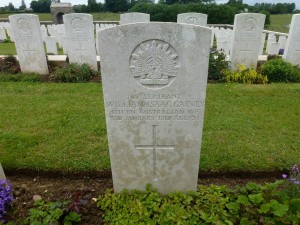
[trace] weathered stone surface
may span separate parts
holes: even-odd
[[[19,14],[17,15],[13,15],[9,16],[9,18],[13,33],[15,41],[16,48],[19,61],[22,72],[35,72],[41,74],[48,74],[48,68],[46,60],[46,56],[43,43],[40,29],[40,25],[39,21],[38,16],[29,14]]]
[[[262,55],[263,54],[264,46],[266,38],[266,33],[263,33],[262,35],[261,42],[260,46],[259,55]]]
[[[182,13],[177,15],[177,23],[184,23],[196,25],[205,26],[207,25],[207,16],[206,14],[198,13]]]
[[[287,61],[295,65],[299,65],[300,63],[300,14],[297,14],[293,15],[288,38],[285,49],[283,58]]]
[[[10,38],[11,41],[14,42],[14,34],[13,34],[11,25],[9,24],[6,29],[7,33],[7,34]]]
[[[244,13],[235,15],[233,34],[233,41],[231,45],[231,52],[230,50],[231,55],[230,60],[232,69],[235,69],[238,65],[243,64],[249,68],[256,68],[260,49],[261,38],[262,36],[265,19],[266,15],[255,13]]]
[[[286,36],[279,36],[278,42],[280,46],[280,49],[285,49],[287,38]]]
[[[120,25],[122,25],[132,23],[146,22],[150,22],[150,15],[145,13],[140,13],[132,12],[134,13],[129,13],[121,14],[120,17]]]
[[[280,44],[276,42],[272,42],[274,43],[270,43],[269,47],[269,51],[268,54],[271,55],[278,55],[280,47]]]
[[[0,162],[0,179],[6,179],[6,177],[1,164]]]
[[[66,34],[67,48],[69,58],[69,62],[81,64],[85,63],[91,66],[94,70],[98,70],[97,66],[96,55],[96,49],[94,35],[93,19],[91,15],[87,14],[75,13],[73,14],[64,15],[64,22]]]
[[[0,40],[4,40],[7,39],[6,31],[5,31],[4,27],[1,27],[0,25]]]
[[[55,37],[51,36],[47,36],[46,38],[45,36],[45,41],[47,52],[48,53],[57,55],[58,53],[57,48],[56,41]]]
[[[185,24],[167,23],[137,23],[99,31],[98,39],[99,49],[101,60],[101,68],[110,154],[114,186],[115,191],[119,192],[124,189],[144,189],[148,182],[163,193],[179,190],[183,191],[196,190],[197,182],[206,90],[211,30],[203,27]]]
[[[276,42],[276,37],[274,33],[269,33],[268,36],[266,50],[267,55],[269,53],[269,49],[271,44],[272,43]]]

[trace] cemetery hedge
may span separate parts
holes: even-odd
[[[0,125],[0,152],[2,165],[8,169],[28,168],[40,170],[90,171],[109,170],[110,166],[101,83],[81,83],[77,84],[4,82],[0,82],[0,100],[1,104]],[[300,125],[300,84],[245,85],[227,83],[229,84],[208,84],[202,147],[200,171],[223,172],[237,171],[241,172],[262,171],[271,171],[289,168],[292,164],[300,161],[300,141],[299,137]]]

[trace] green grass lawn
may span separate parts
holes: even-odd
[[[0,43],[0,55],[14,55],[18,54],[16,52],[16,48],[14,43]]]
[[[32,168],[46,170],[52,169],[67,170],[101,170],[110,168],[101,83],[62,84],[50,83],[22,83],[0,82],[0,161],[5,168]],[[202,171],[272,171],[279,168],[289,168],[292,164],[300,161],[300,84],[245,85],[235,84],[209,84],[208,87],[200,167]]]
[[[293,14],[280,14],[278,15],[271,15],[270,20],[271,20],[271,24],[269,28],[267,29],[270,30],[279,32],[288,33],[289,31],[289,24],[291,23],[292,15]]]

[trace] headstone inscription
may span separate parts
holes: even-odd
[[[67,48],[69,58],[69,62],[82,64],[85,63],[89,65],[93,70],[98,70],[96,55],[96,49],[94,35],[94,31],[93,20],[92,16],[88,14],[77,13],[68,14],[63,16],[66,34]]]
[[[287,61],[295,65],[300,65],[300,14],[297,14],[293,15],[291,24],[287,41],[285,49],[283,58]]]
[[[183,191],[196,190],[198,173],[206,91],[211,32],[209,28],[185,24],[167,23],[136,23],[104,30],[99,32],[98,40],[101,63],[106,119],[108,131],[109,147],[115,192],[119,192],[124,189],[138,189],[143,190],[147,184],[151,184],[163,193],[179,190]]]
[[[129,13],[121,14],[120,17],[120,25],[123,25],[131,23],[146,22],[150,22],[150,14],[143,13],[139,13],[133,12],[135,13]]]
[[[196,25],[205,26],[207,25],[207,16],[206,14],[198,13],[182,13],[177,15],[177,23],[184,23]]]
[[[233,40],[231,45],[231,49],[230,53],[231,53],[230,59],[231,63],[231,68],[234,69],[239,65],[243,64],[249,68],[256,68],[260,49],[261,38],[262,36],[265,19],[266,16],[264,14],[252,13],[244,13],[235,15],[233,34]]]
[[[41,74],[48,74],[48,68],[46,58],[45,50],[43,45],[38,16],[29,14],[19,14],[17,15],[13,15],[9,16],[10,23],[12,28],[13,34],[15,41],[16,49],[20,65],[22,72],[35,72]]]

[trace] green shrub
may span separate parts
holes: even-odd
[[[297,79],[299,79],[299,72],[297,75],[297,70],[293,68],[292,64],[291,64],[287,62],[282,59],[273,59],[268,61],[261,66],[261,73],[265,76],[267,76],[270,82],[297,82]]]
[[[295,82],[300,83],[300,68],[298,66],[294,66],[293,69],[294,69],[293,76],[293,82]]]
[[[212,50],[210,53],[209,67],[208,74],[208,80],[213,81],[220,81],[225,77],[224,72],[227,68],[228,70],[228,63],[229,62],[225,61],[226,55],[222,52]]]
[[[224,78],[225,82],[234,82],[248,84],[263,84],[268,83],[268,79],[267,76],[264,76],[253,69],[246,68],[245,65],[239,65],[236,70],[232,71],[228,69],[224,71],[225,76]]]
[[[50,76],[50,80],[56,82],[74,82],[72,83],[81,82],[85,82],[91,80],[93,77],[100,76],[99,72],[93,70],[86,64],[78,65],[80,64],[69,64],[65,67],[61,68],[57,67],[54,71]]]
[[[98,197],[97,204],[100,209],[104,211],[103,220],[108,224],[299,224],[300,220],[300,210],[292,210],[299,207],[299,201],[288,196],[280,186],[284,181],[278,181],[278,182],[262,185],[250,183],[243,187],[237,187],[234,189],[230,189],[225,186],[220,186],[212,185],[209,187],[200,185],[195,192],[182,193],[182,192],[171,193],[163,196],[149,186],[147,187],[145,192],[139,191],[124,191],[120,193],[115,193],[111,190],[106,191],[106,193]]]
[[[69,202],[46,202],[42,200],[36,201],[34,207],[30,209],[28,217],[24,220],[24,225],[31,224],[29,225],[38,224],[44,225],[53,224],[58,224],[71,225],[74,223],[81,221],[81,216],[75,212],[73,211],[67,211],[66,209]]]
[[[38,74],[34,73],[20,73],[14,74],[4,73],[0,73],[0,81],[5,82],[16,82],[20,81],[27,82],[41,82],[42,80],[42,76]]]

